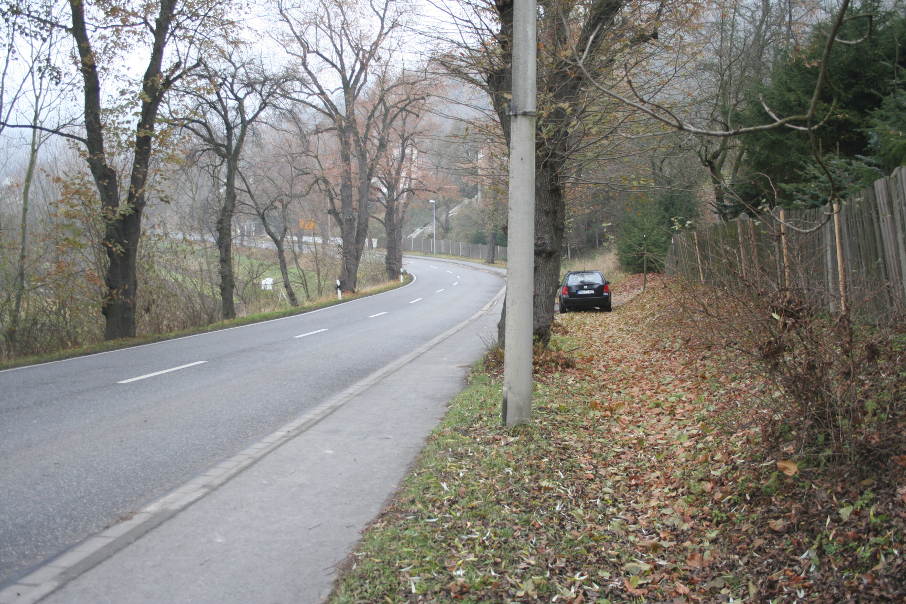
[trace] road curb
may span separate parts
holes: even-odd
[[[377,383],[404,367],[415,359],[448,339],[490,311],[502,298],[506,290],[503,286],[483,307],[471,316],[412,351],[379,369],[298,418],[282,426],[264,438],[151,503],[132,516],[90,537],[32,572],[0,592],[0,604],[30,604],[41,600],[136,541],[149,532],[219,488],[278,448],[300,435]]]

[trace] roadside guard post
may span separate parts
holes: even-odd
[[[336,280],[336,284],[337,296],[338,300],[342,300],[342,296],[341,283],[339,279]]]

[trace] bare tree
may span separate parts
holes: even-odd
[[[386,148],[389,129],[383,129],[386,107],[393,104],[392,98],[396,89],[406,85],[407,79],[394,77],[392,59],[396,51],[405,13],[405,4],[398,0],[371,0],[358,6],[341,0],[316,0],[308,10],[281,0],[277,2],[279,15],[288,32],[284,45],[298,73],[296,91],[289,95],[292,100],[315,112],[326,124],[325,129],[335,136],[339,158],[338,185],[327,188],[331,215],[339,226],[342,239],[341,288],[352,290],[356,289],[358,268],[368,233],[374,171],[377,161]],[[391,115],[390,124],[405,110],[404,106],[396,106]]]
[[[397,102],[390,102],[385,98],[381,100],[381,133],[389,140],[384,157],[378,159],[375,175],[380,184],[376,200],[383,210],[382,215],[371,216],[383,225],[387,237],[385,263],[388,280],[398,278],[402,269],[402,251],[403,229],[409,207],[417,192],[427,188],[421,177],[418,161],[421,152],[418,146],[419,139],[424,133],[422,129],[424,109],[427,94],[418,90],[417,81],[410,87],[400,89]],[[402,105],[403,111],[397,111]]]
[[[25,38],[37,43],[27,45],[28,49],[19,49],[18,54],[27,61],[26,73],[22,80],[26,85],[26,91],[21,85],[17,91],[17,96],[24,92],[31,104],[30,111],[30,124],[37,126],[44,126],[53,111],[59,107],[66,88],[61,81],[61,74],[52,62],[52,57],[58,47],[59,37],[58,32],[52,30],[42,38]],[[38,162],[39,151],[52,134],[34,127],[29,133],[27,160],[21,188],[21,204],[19,234],[19,246],[14,287],[14,298],[9,327],[6,333],[12,348],[14,348],[26,286],[26,264],[28,248],[28,237],[29,215],[32,193]],[[54,128],[64,127],[57,123]]]
[[[316,181],[305,161],[305,155],[294,147],[308,147],[306,132],[270,131],[270,136],[262,138],[256,148],[255,160],[247,163],[240,172],[247,198],[241,205],[257,217],[274,245],[284,287],[290,304],[296,307],[299,303],[290,278],[286,253],[287,234],[304,231],[303,226],[312,221],[300,218],[299,205],[307,199],[316,185]],[[298,238],[291,235],[290,246],[306,297],[312,297],[309,284],[292,240]],[[311,242],[310,249],[317,255],[316,243]]]
[[[690,49],[698,56],[688,64],[689,73],[681,79],[688,88],[688,96],[696,101],[688,109],[705,129],[730,131],[739,127],[741,111],[753,86],[763,82],[768,78],[773,61],[799,42],[799,33],[814,17],[814,3],[794,0],[751,0],[742,2],[719,2],[715,10],[705,13],[701,29],[692,29],[690,34],[696,37]],[[725,209],[728,186],[740,172],[743,160],[737,137],[718,137],[696,134],[690,137],[695,154],[708,173],[714,197],[713,206],[719,214]]]
[[[202,142],[204,151],[211,153],[219,159],[218,173],[222,171],[222,203],[217,214],[216,239],[219,256],[220,289],[223,319],[235,318],[234,292],[235,284],[232,259],[233,218],[236,210],[237,196],[241,186],[239,180],[240,161],[251,129],[278,97],[283,81],[280,77],[266,73],[260,62],[241,56],[234,50],[218,51],[216,58],[203,61],[197,75],[197,83],[180,91],[187,97],[192,108],[190,116],[179,120],[182,126],[193,133]]]

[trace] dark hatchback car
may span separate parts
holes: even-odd
[[[611,294],[608,282],[601,272],[585,270],[583,271],[571,271],[566,274],[559,290],[559,309],[562,314],[572,310],[598,308],[604,311],[611,311]]]

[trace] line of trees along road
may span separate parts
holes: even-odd
[[[0,312],[4,356],[188,326],[275,306],[256,287],[263,276],[278,278],[286,305],[329,293],[337,276],[346,290],[399,274],[402,237],[430,222],[433,198],[442,236],[461,228],[492,241],[506,231],[505,174],[509,124],[512,0],[473,0],[423,3],[418,0],[275,0],[247,13],[239,2],[169,0],[104,3],[82,0],[0,0],[6,54],[0,72],[0,135],[6,152],[0,163]],[[808,0],[718,0],[638,2],[627,0],[552,0],[538,3],[538,89],[534,333],[542,344],[549,338],[561,259],[578,249],[610,244],[613,236],[641,237],[644,256],[672,230],[731,215],[756,203],[779,204],[808,198],[813,206],[838,198],[865,156],[873,177],[899,162],[898,124],[902,123],[902,2],[876,0],[828,6]],[[793,163],[771,163],[771,151],[788,140],[796,153]],[[366,253],[368,240],[389,238],[383,263]],[[835,148],[834,137],[844,121],[857,131]],[[866,93],[868,76],[879,81],[877,99]],[[662,208],[642,221],[646,204]],[[452,214],[465,197],[475,201]]]
[[[237,290],[235,240],[240,232],[264,230],[275,244],[287,301],[298,304],[292,281],[300,282],[307,296],[323,293],[323,284],[339,275],[344,289],[356,290],[372,217],[393,237],[401,239],[407,208],[420,192],[427,196],[428,169],[414,163],[420,147],[430,147],[423,136],[431,89],[424,61],[404,61],[400,51],[411,6],[391,0],[356,3],[328,0],[305,3],[277,2],[270,6],[268,52],[258,45],[262,33],[242,25],[250,17],[238,3],[185,0],[113,3],[71,0],[61,5],[43,0],[4,0],[0,5],[7,53],[0,83],[0,123],[8,136],[5,186],[24,189],[18,245],[4,241],[4,253],[18,247],[20,262],[11,262],[15,294],[1,306],[5,352],[28,352],[47,347],[29,341],[64,304],[70,317],[83,310],[73,303],[95,298],[106,340],[134,336],[145,315],[154,315],[162,294],[139,289],[139,277],[183,287],[207,259],[185,258],[180,266],[159,255],[169,244],[147,238],[149,203],[154,233],[185,238],[183,247],[201,247],[212,238],[217,248],[216,291],[220,318],[233,318],[243,293]],[[26,179],[15,178],[17,132],[32,132]],[[59,98],[55,114],[26,111],[48,97],[46,87],[80,98],[78,105]],[[42,185],[42,230],[27,232],[39,217],[28,211],[35,174]],[[66,294],[52,291],[48,276],[55,271],[86,280]],[[58,345],[93,339],[93,325],[73,329]],[[402,264],[399,244],[388,255],[384,274],[398,276]],[[63,258],[53,261],[41,249],[37,237],[53,240]],[[338,234],[343,244],[301,244],[306,233],[327,241]],[[42,165],[37,150],[50,139],[52,143]],[[208,306],[214,292],[206,288],[198,297]],[[294,266],[288,263],[285,244],[288,233]],[[280,179],[281,162],[293,168]],[[275,143],[281,153],[264,152]]]

